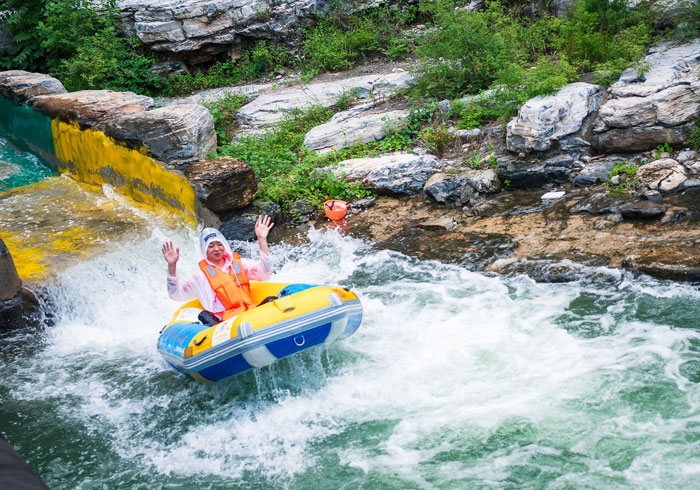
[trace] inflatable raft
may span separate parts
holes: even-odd
[[[349,290],[339,287],[298,285],[260,282],[251,282],[251,297],[257,305],[270,296],[277,298],[214,326],[203,325],[196,320],[202,308],[198,300],[193,300],[183,304],[162,331],[158,340],[158,349],[166,361],[177,370],[202,382],[215,382],[251,369],[266,366],[282,358],[312,347],[348,337],[358,329],[362,318],[362,306],[356,294]]]

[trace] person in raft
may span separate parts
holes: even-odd
[[[204,228],[200,235],[200,247],[204,259],[199,262],[199,269],[184,279],[177,276],[177,262],[179,258],[179,248],[174,247],[172,241],[162,244],[162,253],[168,265],[167,290],[170,298],[177,301],[184,301],[197,298],[205,310],[199,316],[199,321],[206,325],[212,325],[228,319],[256,306],[251,299],[249,280],[265,280],[269,276],[272,262],[268,251],[267,237],[274,224],[269,216],[258,216],[255,226],[255,231],[260,251],[259,261],[255,263],[247,260],[242,260],[237,252],[232,252],[228,242],[221,232],[213,228]]]

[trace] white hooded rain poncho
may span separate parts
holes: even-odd
[[[197,298],[204,309],[216,314],[223,312],[225,308],[217,298],[204,273],[199,268],[184,279],[167,275],[167,288],[169,297],[176,301],[185,301]],[[231,268],[232,252],[227,239],[222,235],[220,231],[213,228],[204,228],[200,235],[200,249],[204,260],[211,265],[213,264],[207,260],[207,249],[210,243],[216,241],[221,242],[226,251],[226,261],[223,267],[223,272],[229,273]],[[269,276],[272,262],[270,256],[261,251],[258,262],[242,259],[243,268],[249,280],[265,280]]]

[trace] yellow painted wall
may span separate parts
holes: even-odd
[[[163,207],[183,213],[193,223],[196,219],[196,196],[192,186],[185,177],[164,169],[155,160],[148,156],[145,147],[138,151],[119,144],[114,139],[99,131],[92,129],[81,130],[76,122],[68,123],[55,118],[51,123],[55,152],[62,165],[61,171],[70,173],[79,181],[100,185],[104,183],[112,185],[120,192],[150,207]]]

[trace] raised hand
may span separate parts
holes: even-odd
[[[269,233],[274,224],[271,219],[268,215],[259,215],[256,222],[255,227],[255,233],[258,239],[258,241],[262,240],[266,240]]]
[[[174,248],[172,241],[166,242],[162,245],[162,252],[165,259],[168,265],[175,265],[179,259],[179,248]]]
[[[176,265],[179,258],[179,248],[174,248],[172,241],[166,242],[162,245],[162,251],[164,258],[168,264],[168,271],[170,276],[175,277],[176,275]]]

